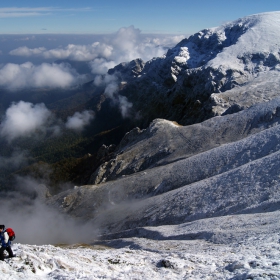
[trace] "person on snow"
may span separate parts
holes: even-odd
[[[8,253],[9,254],[9,258],[14,257],[13,252],[11,248],[11,241],[9,240],[9,236],[7,232],[5,231],[5,227],[4,225],[0,225],[0,238],[1,242],[0,255],[0,260],[3,261],[4,261],[4,251],[6,250]]]

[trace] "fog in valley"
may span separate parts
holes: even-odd
[[[10,103],[3,102],[0,129],[1,142],[7,147],[0,153],[2,177],[11,174],[1,187],[2,196],[1,203],[2,222],[8,226],[12,225],[18,234],[17,241],[32,244],[89,242],[94,229],[88,230],[88,225],[81,226],[79,222],[65,217],[44,204],[48,190],[50,170],[46,167],[41,178],[14,174],[13,173],[37,161],[30,154],[29,149],[24,149],[18,143],[24,141],[38,143],[48,138],[62,137],[66,130],[78,134],[82,133],[89,124],[94,124],[95,118],[95,112],[91,110],[76,111],[63,120],[57,117],[43,102],[33,103],[28,101],[30,92],[36,90],[62,90],[66,92],[80,85],[89,82],[96,86],[101,86],[105,88],[105,93],[112,101],[112,106],[118,106],[122,117],[129,117],[129,110],[133,105],[127,101],[126,97],[115,94],[118,88],[117,79],[112,75],[108,75],[107,70],[122,62],[128,62],[139,57],[145,61],[155,57],[164,55],[168,48],[174,45],[184,38],[184,36],[175,36],[144,34],[138,29],[133,26],[121,28],[113,34],[101,35],[0,35],[1,48],[0,53],[1,60],[0,69],[0,91],[4,92],[9,95]],[[22,99],[13,101],[13,97],[23,90]],[[61,188],[70,187],[65,184]]]

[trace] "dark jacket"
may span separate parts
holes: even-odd
[[[4,231],[0,234],[1,246],[5,248],[6,248],[6,247],[11,245],[11,241],[9,239],[8,233],[5,231]]]

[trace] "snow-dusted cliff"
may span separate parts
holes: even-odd
[[[131,75],[127,75],[131,63],[124,67],[117,66],[111,73],[119,72],[123,80],[127,82],[126,87],[120,91],[121,94],[127,96],[142,117],[151,121],[154,116],[175,120],[181,124],[189,124],[201,121],[215,115],[220,115],[237,111],[257,103],[270,100],[279,94],[280,74],[279,58],[280,46],[280,12],[272,12],[245,17],[216,28],[206,29],[199,32],[182,41],[162,57],[153,59],[145,63],[141,62],[142,71],[138,66],[138,71]],[[134,64],[140,64],[137,60]]]
[[[130,73],[126,89],[135,83],[142,87],[134,94],[146,99],[143,108],[150,102],[150,111],[154,101],[170,104],[170,98],[177,94],[184,94],[184,100],[195,98],[200,94],[207,97],[208,105],[216,101],[211,111],[221,115],[194,125],[182,126],[175,122],[159,119],[154,120],[146,130],[135,128],[124,137],[117,150],[114,158],[100,166],[91,177],[92,184],[62,193],[52,198],[50,204],[58,206],[65,212],[83,219],[95,219],[104,223],[104,231],[108,227],[113,231],[128,229],[138,226],[153,225],[193,220],[200,218],[245,212],[251,209],[274,209],[279,203],[278,153],[279,143],[280,100],[278,96],[278,88],[272,84],[277,82],[280,75],[278,38],[280,33],[280,12],[249,16],[227,24],[221,27],[204,30],[179,43],[176,47],[168,51],[165,57],[153,59],[144,65],[140,60],[127,64],[123,64],[113,69],[111,73],[125,73],[124,68]],[[192,87],[188,87],[185,83],[193,74],[201,78],[193,81]],[[107,209],[109,205],[109,219],[104,219],[101,209]],[[200,112],[206,113],[204,104],[200,103],[195,108]],[[173,77],[173,85],[165,83],[168,74]],[[152,84],[158,91],[147,94]],[[165,93],[168,87],[174,88],[170,94]],[[201,81],[208,78],[208,84]],[[128,68],[134,70],[132,76]],[[205,201],[206,195],[212,199]],[[174,113],[170,105],[170,114]],[[126,217],[126,210],[131,214]]]
[[[274,209],[275,205],[279,205],[279,145],[280,99],[278,98],[269,102],[258,104],[249,109],[233,114],[220,117],[215,117],[202,123],[189,126],[180,126],[165,120],[155,120],[148,129],[127,141],[116,158],[105,164],[99,171],[99,176],[94,179],[113,180],[102,184],[85,186],[59,194],[52,199],[53,203],[62,208],[65,212],[81,218],[92,219],[98,219],[100,223],[110,224],[110,231],[115,231],[132,228],[136,226],[168,224],[227,214],[241,213],[261,208]]]

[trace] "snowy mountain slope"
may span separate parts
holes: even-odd
[[[251,214],[241,214],[224,216],[212,218],[201,219],[196,221],[172,225],[166,225],[154,227],[145,227],[132,229],[113,234],[110,234],[102,236],[102,241],[106,240],[107,244],[117,246],[124,239],[137,235],[137,238],[147,238],[151,240],[156,240],[160,241],[165,240],[190,240],[199,239],[218,244],[242,243],[247,241],[244,240],[244,235],[252,233],[251,237],[259,235],[271,234],[271,237],[279,231],[280,223],[279,219],[277,218],[279,211],[274,212]],[[234,226],[234,232],[231,230]]]
[[[259,14],[246,17],[214,29],[210,29],[213,33],[222,34],[218,37],[226,36],[222,40],[224,46],[223,51],[218,53],[215,58],[207,62],[207,66],[214,68],[221,68],[225,71],[230,69],[234,71],[242,71],[247,70],[248,73],[257,74],[256,72],[268,70],[272,67],[272,68],[279,64],[279,34],[278,34],[280,22],[280,12]]]
[[[232,89],[224,92],[211,94],[211,98],[213,103],[212,111],[217,115],[229,114],[249,107],[256,103],[260,103],[264,101],[268,101],[273,99],[280,95],[280,76],[278,71],[269,71],[267,72],[260,73],[257,77],[249,81],[245,85],[235,87]]]
[[[121,177],[123,175],[127,175],[153,167],[163,165],[187,158],[227,143],[233,142],[241,139],[265,129],[278,124],[280,120],[280,99],[277,98],[272,101],[265,104],[258,105],[238,114],[213,118],[199,124],[188,126],[180,126],[173,122],[158,119],[153,121],[148,129],[141,131],[137,128],[128,133],[123,139],[118,148],[116,157],[100,166],[100,168],[91,176],[91,182],[96,184]]]
[[[108,229],[112,232],[120,231],[141,226],[180,223],[208,217],[258,211],[272,211],[279,208],[279,134],[279,98],[272,101],[256,105],[249,109],[230,115],[213,118],[198,125],[188,127],[176,126],[169,122],[159,120],[152,124],[149,137],[140,135],[139,141],[127,142],[127,148],[136,150],[133,157],[142,155],[153,155],[156,144],[160,147],[164,138],[162,131],[167,135],[173,135],[173,128],[180,130],[194,140],[196,147],[191,155],[191,149],[182,149],[183,143],[181,138],[176,136],[171,140],[173,147],[179,147],[178,152],[170,159],[160,159],[161,166],[154,167],[150,166],[143,171],[122,178],[98,185],[88,185],[64,192],[50,199],[49,203],[69,214],[82,219],[94,219],[101,231]],[[160,132],[157,136],[155,132],[155,124],[159,124]],[[147,139],[149,145],[141,145]],[[195,127],[197,131],[199,137],[195,137]],[[126,155],[124,146],[122,155]],[[189,142],[184,137],[187,147]],[[130,169],[128,160],[126,168]],[[203,143],[202,148],[198,144]]]
[[[123,81],[127,82],[126,86],[119,93],[128,97],[129,101],[133,103],[134,108],[143,119],[149,121],[157,117],[174,120],[183,125],[202,121],[214,115],[221,115],[232,106],[237,105],[239,110],[260,102],[271,100],[274,96],[279,94],[279,89],[270,86],[274,81],[279,84],[280,21],[280,12],[272,12],[245,17],[216,28],[205,29],[182,41],[176,46],[168,51],[165,56],[153,59],[145,63],[143,69],[132,80],[130,76],[126,78],[126,72],[121,70]],[[254,98],[249,102],[247,98],[239,98],[244,94],[251,96],[255,94],[254,89],[243,91],[241,86],[249,83],[252,87],[256,83],[262,83],[262,95],[258,94],[258,98]],[[222,93],[226,93],[230,91],[227,98]],[[230,90],[237,87],[237,92]]]
[[[173,226],[149,227],[137,229],[139,238],[129,238],[133,235],[128,231],[119,235],[111,236],[111,240],[100,242],[110,246],[89,245],[83,244],[57,246],[47,245],[36,246],[34,245],[14,244],[13,249],[18,256],[0,263],[1,279],[95,279],[195,279],[280,279],[280,272],[279,215],[279,211],[276,212],[229,216],[207,219]]]
[[[113,206],[96,217],[97,223],[111,232],[142,226],[153,225],[174,224],[216,216],[221,216],[242,213],[273,211],[279,209],[280,205],[279,171],[279,163],[280,155],[278,152],[271,155],[226,172],[195,183],[184,186],[178,189],[145,199],[138,201],[134,201]]]

